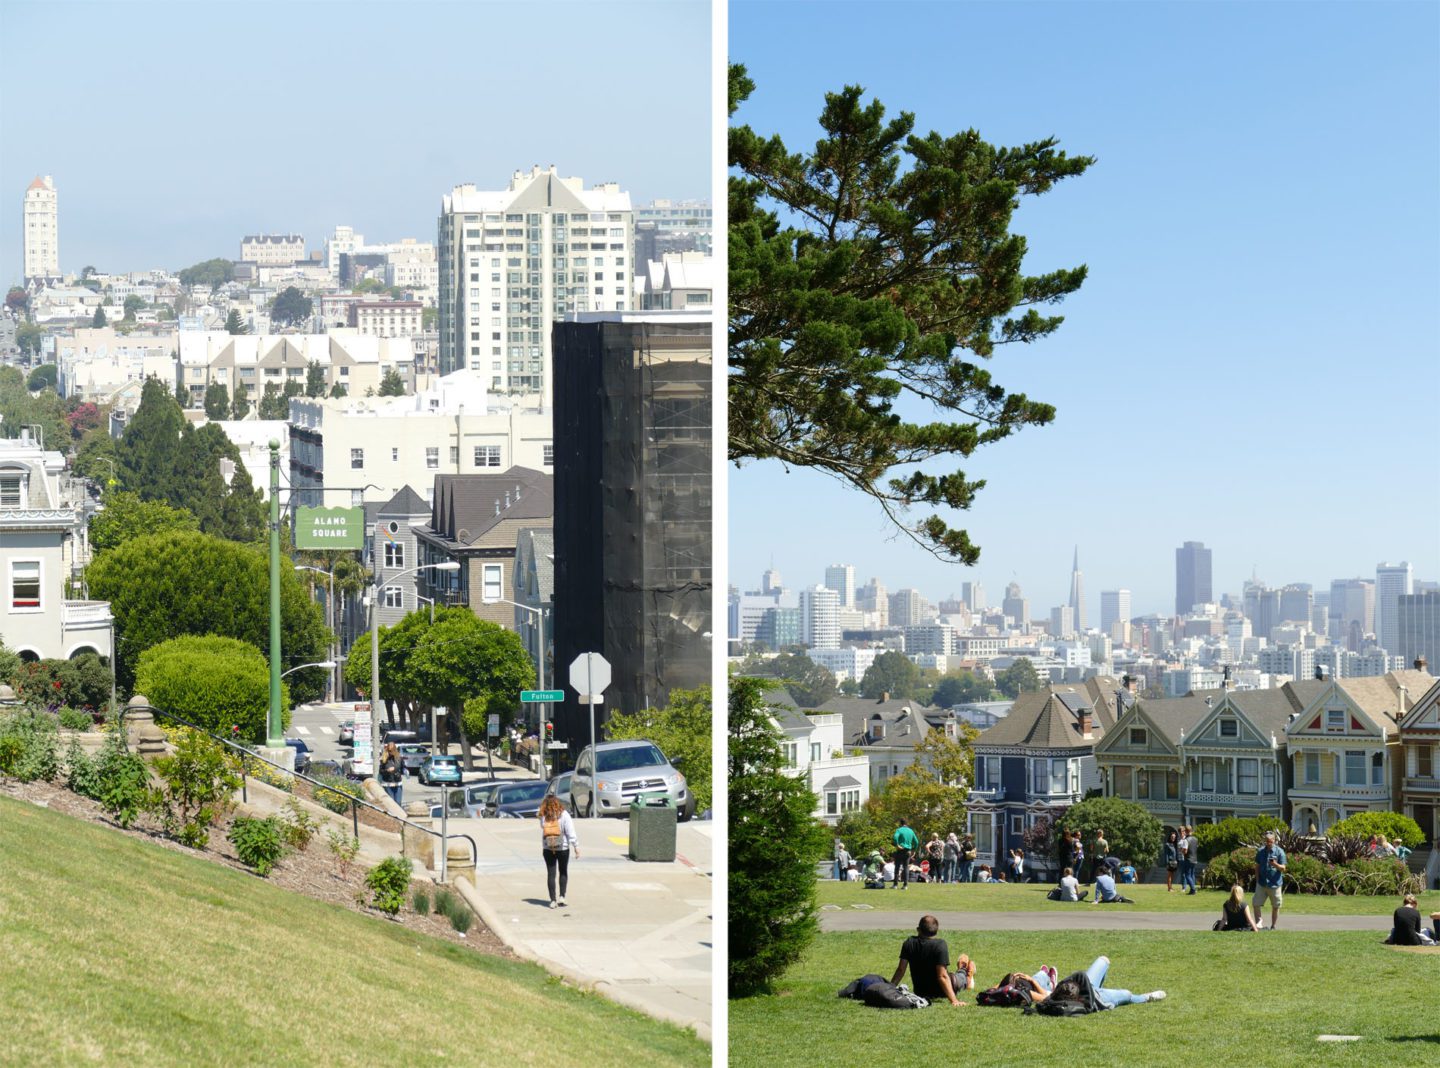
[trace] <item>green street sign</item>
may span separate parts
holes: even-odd
[[[362,508],[325,508],[301,507],[296,510],[295,543],[297,548],[308,550],[355,550],[364,548],[364,513]]]
[[[521,692],[521,703],[563,702],[565,694],[563,690],[526,690]]]

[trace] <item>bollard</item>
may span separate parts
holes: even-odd
[[[434,835],[421,833],[412,835],[402,835],[403,847],[403,855],[408,859],[419,860],[428,869],[435,870]],[[429,829],[432,825],[428,804],[418,801],[413,801],[405,806],[407,819],[418,827]]]
[[[452,882],[459,876],[465,876],[473,883],[475,876],[475,865],[469,845],[463,841],[450,841],[447,846],[446,855],[447,881]]]
[[[165,747],[165,737],[155,725],[153,713],[149,709],[149,699],[143,695],[135,694],[128,703],[125,720],[127,728],[127,742],[129,747],[143,757],[152,758],[163,754]]]

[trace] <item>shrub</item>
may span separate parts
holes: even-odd
[[[187,730],[177,746],[175,756],[158,758],[154,764],[161,784],[154,794],[153,805],[167,832],[188,846],[202,850],[208,842],[209,828],[217,816],[228,808],[231,798],[239,783],[222,748],[204,735]]]
[[[339,775],[323,772],[311,777],[323,785],[314,789],[314,798],[317,802],[333,812],[344,814],[349,812],[351,808],[350,798],[363,799],[363,792],[358,783]]]
[[[292,796],[286,802],[280,820],[282,836],[288,849],[300,853],[305,850],[319,829],[319,823],[305,811],[298,799]]]
[[[272,787],[287,792],[294,792],[294,777],[258,759],[247,756],[241,759],[245,774],[254,779]]]
[[[1393,857],[1351,860],[1336,868],[1333,877],[1337,893],[1376,896],[1398,896],[1407,892],[1420,893],[1424,888],[1423,877],[1410,872],[1404,863]]]
[[[127,828],[151,803],[149,771],[141,757],[126,750],[123,731],[115,731],[108,736],[96,761],[96,776],[98,783],[98,793],[94,796],[122,828]]]
[[[416,889],[413,894],[412,901],[412,905],[415,912],[420,915],[429,915],[431,908],[431,901],[428,892],[422,887]]]
[[[72,737],[65,755],[66,780],[65,784],[71,791],[94,800],[98,796],[100,782],[97,759],[91,758],[77,738]]]
[[[1287,862],[1283,885],[1287,891],[1311,894],[1336,894],[1333,881],[1334,868],[1317,858],[1301,853],[1287,853]],[[1252,850],[1251,861],[1253,865],[1254,855]]]
[[[434,903],[434,910],[437,914],[444,915],[448,915],[449,911],[453,908],[455,896],[451,890],[445,887],[437,888]]]
[[[66,729],[78,731],[90,731],[94,725],[94,718],[90,713],[69,707],[60,709],[59,716],[59,725]]]
[[[1242,847],[1212,858],[1199,877],[1200,886],[1210,889],[1227,890],[1237,882],[1248,890],[1253,888],[1255,879],[1254,849]]]
[[[162,642],[142,652],[136,672],[136,691],[145,694],[153,705],[212,732],[227,736],[238,725],[242,738],[258,740],[264,737],[269,703],[269,671],[267,661],[256,647],[241,640],[211,635],[206,637],[185,636]],[[288,692],[282,684],[282,708],[289,710]]]
[[[1393,844],[1401,844],[1411,849],[1420,848],[1426,841],[1425,834],[1414,819],[1404,815],[1390,812],[1370,812],[1356,814],[1338,822],[1327,833],[1327,837],[1354,835],[1364,838],[1367,842],[1373,836],[1383,835]]]
[[[59,773],[58,739],[55,719],[46,713],[21,712],[8,715],[0,720],[0,774],[7,774],[24,783],[39,780],[53,781]]]
[[[96,653],[84,653],[72,660],[46,659],[22,663],[12,676],[12,683],[17,697],[25,704],[35,709],[99,708],[108,703],[111,679],[109,669]]]
[[[286,851],[280,819],[273,817],[256,818],[239,817],[233,821],[228,837],[235,847],[237,855],[242,862],[255,870],[258,875],[266,877]]]
[[[402,857],[390,857],[383,861],[368,873],[365,880],[373,895],[372,902],[373,906],[388,915],[395,916],[404,904],[412,873],[410,862]]]
[[[358,839],[334,829],[327,831],[327,840],[331,853],[335,857],[339,876],[343,879],[348,878],[350,867],[359,851],[359,843]]]
[[[1332,865],[1336,865],[1371,856],[1368,838],[1357,835],[1331,835],[1322,840],[1306,842],[1303,852]]]
[[[449,907],[444,914],[456,932],[463,935],[469,931],[474,922],[474,914],[467,902],[457,895],[452,895],[449,900]]]
[[[1101,797],[1083,801],[1068,809],[1058,825],[1062,832],[1080,831],[1088,851],[1099,830],[1104,829],[1113,855],[1130,861],[1140,868],[1148,867],[1158,858],[1163,840],[1163,824],[1139,804],[1117,797]]]
[[[1218,823],[1198,826],[1194,833],[1199,843],[1201,860],[1207,860],[1232,851],[1242,846],[1258,847],[1266,831],[1273,830],[1278,832],[1287,829],[1284,821],[1272,816],[1260,816],[1245,818],[1229,818]]]

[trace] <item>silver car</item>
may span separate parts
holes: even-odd
[[[631,805],[637,800],[653,803],[668,799],[676,807],[679,820],[688,820],[694,813],[694,800],[688,789],[684,775],[677,770],[654,743],[641,740],[602,743],[592,748],[587,746],[578,757],[570,781],[570,810],[574,816],[603,815],[628,816]]]

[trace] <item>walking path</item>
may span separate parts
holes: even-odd
[[[1078,904],[1073,911],[1061,912],[935,912],[943,930],[1032,931],[1116,930],[1209,930],[1217,913],[1137,912],[1122,906],[1089,907]],[[887,930],[909,930],[914,924],[919,912],[821,906],[820,925],[823,932]],[[1279,930],[1312,931],[1338,931],[1363,930],[1376,931],[1382,938],[1388,927],[1388,917],[1381,915],[1315,915],[1291,914],[1282,910]]]
[[[628,824],[621,820],[576,820],[581,855],[570,859],[567,907],[550,911],[536,820],[458,819],[449,821],[450,833],[468,833],[478,842],[479,860],[475,880],[476,905],[483,921],[518,954],[537,961],[551,971],[594,987],[599,993],[653,1016],[693,1028],[702,1039],[711,1038],[713,823],[685,822],[677,828],[677,860],[672,863],[638,863],[628,859]]]

